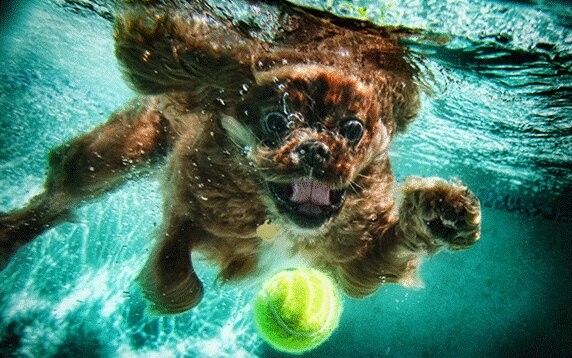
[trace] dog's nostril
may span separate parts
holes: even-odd
[[[329,149],[327,145],[320,141],[314,140],[310,140],[304,142],[298,147],[297,152],[300,156],[302,162],[307,166],[314,168],[319,168],[324,166],[328,161],[330,157],[330,153]]]

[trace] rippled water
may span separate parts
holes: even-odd
[[[299,1],[349,16],[367,17],[378,23],[419,28],[420,34],[406,41],[412,52],[412,61],[422,70],[418,81],[425,89],[421,114],[407,133],[397,138],[391,152],[398,179],[412,174],[462,178],[478,195],[484,204],[482,241],[469,251],[453,255],[440,254],[422,268],[427,288],[417,291],[388,286],[364,301],[347,300],[340,327],[329,341],[310,355],[315,356],[471,356],[539,353],[568,356],[572,353],[571,332],[572,183],[572,11],[565,2],[487,1],[409,1],[404,2],[348,1]],[[75,221],[49,231],[20,253],[0,277],[0,356],[181,356],[280,356],[262,343],[253,329],[250,314],[251,289],[236,287],[210,287],[205,302],[190,312],[175,317],[155,318],[143,314],[144,305],[132,280],[142,264],[160,214],[160,200],[154,177],[139,181],[80,210]],[[0,212],[19,206],[41,188],[45,172],[45,157],[50,148],[94,126],[133,95],[122,81],[113,54],[110,24],[113,14],[110,0],[38,0],[2,3],[0,43]],[[201,276],[211,278],[213,274],[205,264]]]
[[[346,2],[330,2],[308,1],[304,3],[359,17],[365,16],[380,24],[398,25],[421,29],[421,34],[407,42],[415,55],[414,60],[423,69],[420,81],[429,88],[423,112],[413,131],[395,146],[397,156],[406,156],[407,168],[402,174],[412,174],[421,171],[427,175],[444,172],[448,174],[463,173],[463,178],[475,189],[486,204],[508,210],[515,210],[570,220],[572,215],[572,8],[563,2],[540,3],[536,6],[519,5],[514,2],[476,1],[409,1],[382,6],[383,1],[360,1],[349,7]]]

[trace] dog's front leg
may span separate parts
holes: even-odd
[[[213,239],[212,235],[203,229],[202,222],[204,218],[197,203],[196,191],[198,186],[193,185],[192,179],[199,176],[200,162],[202,152],[195,146],[195,142],[200,139],[200,131],[188,127],[180,136],[172,150],[166,170],[163,185],[164,204],[162,226],[157,242],[136,280],[140,286],[144,296],[150,303],[149,311],[159,314],[173,314],[182,312],[192,308],[200,302],[203,296],[203,286],[194,270],[191,259],[191,251],[200,249],[201,243],[208,242]]]
[[[146,263],[136,280],[140,287],[145,298],[151,303],[149,310],[157,314],[173,314],[183,312],[197,305],[203,297],[203,285],[194,270],[191,260],[191,252],[193,239],[197,239],[203,233],[188,218],[172,216],[167,220],[167,224]]]
[[[481,215],[479,200],[463,185],[437,178],[423,178],[413,177],[407,179],[402,188],[402,199],[397,220],[382,220],[373,224],[367,235],[371,237],[369,244],[359,257],[338,267],[335,271],[338,281],[346,293],[353,297],[363,297],[373,293],[384,283],[396,283],[408,286],[417,286],[422,285],[418,276],[418,268],[425,255],[432,255],[443,249],[457,250],[468,248],[479,239]]]
[[[43,192],[32,199],[27,206],[6,214],[0,214],[0,269],[4,266],[19,247],[24,245],[49,228],[67,219],[70,215],[71,210],[82,202],[117,187],[122,184],[133,170],[150,165],[162,154],[168,145],[168,123],[157,111],[155,98],[145,98],[132,101],[122,110],[115,112],[106,123],[90,132],[73,139],[50,152],[49,157],[49,166]]]

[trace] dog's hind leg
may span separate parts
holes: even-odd
[[[58,147],[50,152],[48,174],[44,186],[44,192],[31,199],[27,206],[6,214],[0,214],[0,268],[4,267],[15,251],[49,228],[67,219],[70,215],[72,209],[83,202],[115,188],[125,181],[129,174],[153,164],[169,146],[169,128],[167,122],[156,109],[156,99],[150,97],[133,100],[123,109],[112,114],[110,118],[105,124]]]

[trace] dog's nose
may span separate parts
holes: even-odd
[[[319,169],[324,167],[328,161],[330,157],[330,151],[327,145],[320,141],[316,140],[309,140],[300,144],[297,149],[297,152],[299,155],[302,163],[308,167],[315,169]]]

